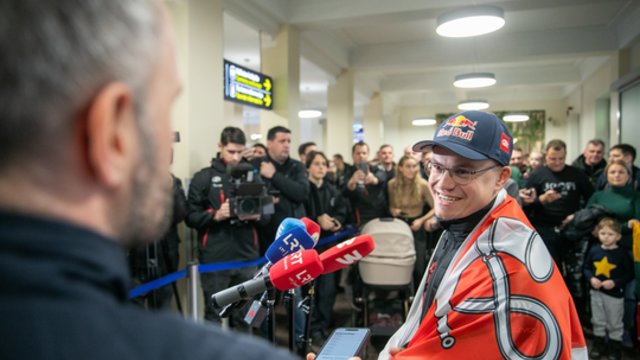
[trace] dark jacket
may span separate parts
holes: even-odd
[[[304,202],[307,198],[309,193],[309,186],[306,168],[300,161],[289,158],[281,165],[268,156],[251,161],[256,169],[260,169],[260,163],[264,161],[268,161],[275,165],[276,171],[273,177],[270,179],[263,178],[270,191],[277,191],[279,200],[275,205],[275,212],[271,217],[270,221],[264,226],[261,242],[263,247],[268,246],[274,239],[277,228],[281,221],[287,217],[291,217],[300,218],[306,215],[304,206]]]
[[[231,178],[226,172],[226,166],[222,160],[217,157],[210,167],[202,169],[194,175],[189,188],[188,201],[188,214],[186,220],[188,226],[197,229],[198,235],[198,245],[201,262],[228,261],[236,260],[240,261],[256,259],[259,255],[257,234],[254,222],[239,222],[235,219],[229,219],[218,222],[213,219],[215,213],[225,201],[232,196],[232,185]]]
[[[353,214],[354,223],[359,226],[366,224],[369,221],[376,218],[389,216],[388,207],[388,202],[386,186],[387,179],[385,170],[379,166],[369,166],[369,171],[377,177],[379,181],[377,185],[370,185],[358,184],[354,190],[349,190],[347,184],[357,169],[355,166],[349,166],[345,171],[345,185],[343,190],[345,195],[351,203]]]
[[[133,279],[143,283],[168,274],[177,270],[179,262],[179,248],[180,238],[178,232],[178,225],[186,218],[187,212],[187,206],[186,199],[181,180],[170,174],[173,181],[173,207],[171,215],[171,224],[165,234],[159,241],[141,248],[132,249],[128,257]]]
[[[595,188],[597,184],[599,178],[603,172],[607,164],[606,160],[602,159],[598,164],[594,165],[587,165],[585,162],[585,158],[583,154],[582,154],[570,165],[577,168],[583,172],[588,178],[591,183]]]
[[[348,214],[348,209],[342,195],[334,185],[324,180],[319,189],[314,183],[310,182],[310,193],[308,198],[305,202],[305,206],[307,217],[317,222],[317,218],[322,214],[326,214],[334,218],[344,227]],[[323,230],[320,237],[324,237],[331,234]]]
[[[125,249],[114,239],[106,238],[92,231],[66,223],[5,213],[0,213],[0,278],[2,282],[2,295],[0,299],[0,358],[4,360],[47,359],[57,360],[90,359],[104,360],[173,359],[209,360],[228,359],[294,359],[288,353],[274,349],[263,341],[223,330],[213,325],[205,326],[190,322],[174,314],[147,311],[129,302],[127,297],[128,277]]]

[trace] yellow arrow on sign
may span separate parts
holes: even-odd
[[[264,88],[266,91],[270,91],[272,86],[271,82],[269,78],[266,78],[264,82],[263,83]]]
[[[270,95],[267,94],[264,98],[264,103],[266,107],[270,107],[272,100],[270,96]]]

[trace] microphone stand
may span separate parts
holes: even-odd
[[[267,308],[267,315],[268,335],[268,339],[272,344],[276,345],[276,335],[275,337],[276,330],[275,315],[276,288],[271,288],[267,290],[267,298],[266,302]]]
[[[302,341],[302,347],[299,355],[303,357],[310,351],[311,341],[311,323],[314,306],[315,288],[315,280],[309,283],[309,288],[306,296],[301,302],[299,306],[306,316],[305,321],[304,333]]]
[[[295,312],[296,308],[295,299],[295,289],[291,289],[286,292],[284,300],[285,304],[288,308],[289,336],[289,348],[291,352],[295,353],[296,348],[295,341]]]

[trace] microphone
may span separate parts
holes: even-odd
[[[307,232],[306,233],[305,227],[293,227],[288,230],[281,233],[270,246],[265,253],[265,257],[272,263],[277,261],[290,254],[303,249],[311,249],[315,246],[315,242]]]
[[[314,241],[314,248],[317,243],[320,237],[321,231],[319,224],[318,224],[312,220],[306,217],[303,217],[299,220],[303,223],[307,233],[309,234]]]
[[[276,231],[275,237],[276,239],[281,236],[284,232],[288,231],[291,229],[296,227],[305,228],[306,224],[299,219],[291,217],[286,217],[288,218],[283,219],[279,225]]]
[[[319,256],[324,268],[323,274],[327,274],[336,271],[353,264],[365,257],[374,250],[375,246],[373,239],[370,235],[361,235],[340,243],[325,251]]]
[[[279,290],[286,290],[301,286],[313,280],[323,272],[323,265],[316,251],[312,250],[302,250],[288,255],[273,265],[269,270],[269,275],[249,280],[235,286],[216,293],[211,296],[212,303],[217,307],[222,307],[239,301],[248,299],[258,294],[274,287]]]
[[[264,255],[268,262],[257,272],[254,275],[254,279],[266,276],[271,266],[286,256],[297,251],[304,249],[312,249],[317,242],[307,234],[305,223],[299,219],[293,218],[285,218],[278,227],[276,234],[276,238],[266,251]],[[234,309],[243,305],[245,303],[237,303],[227,306],[219,312],[219,316],[226,317]]]

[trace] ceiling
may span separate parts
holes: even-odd
[[[514,102],[524,100],[547,100],[565,97],[615,51],[632,45],[640,39],[640,0],[346,0],[224,0],[225,16],[225,59],[260,70],[260,47],[268,46],[282,24],[288,23],[300,30],[301,46],[301,108],[316,108],[326,110],[326,89],[344,69],[353,69],[355,76],[355,95],[356,115],[374,92],[382,93],[386,101],[401,106],[451,107],[461,100],[480,99],[498,102]],[[446,10],[473,4],[498,6],[505,10],[506,25],[494,33],[471,38],[442,38],[435,33],[436,18]],[[498,83],[486,89],[458,89],[452,86],[454,75],[474,71],[495,73]]]

